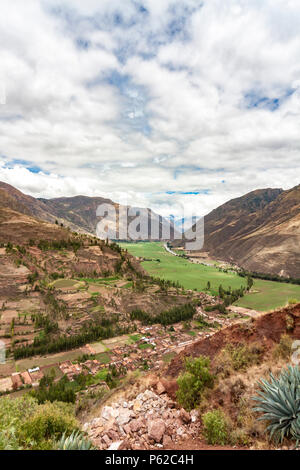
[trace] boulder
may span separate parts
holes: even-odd
[[[122,447],[123,441],[115,441],[117,442],[113,442],[108,449],[109,450],[113,450],[115,451],[120,450],[121,445]]]
[[[156,386],[156,390],[158,394],[159,395],[160,395],[166,392],[166,388],[165,387],[161,381],[159,381]]]
[[[149,438],[154,440],[155,442],[160,443],[162,439],[166,429],[164,421],[161,419],[154,419],[148,423],[148,434]]]
[[[109,438],[113,441],[117,441],[117,440],[119,436],[117,432],[113,430],[109,430],[107,434]],[[117,450],[116,448],[115,450]]]
[[[166,435],[163,436],[163,446],[166,448],[170,446],[173,442],[170,436],[166,434]]]
[[[188,424],[191,420],[191,416],[190,415],[187,411],[182,408],[180,411],[180,417],[184,423]]]
[[[120,411],[110,406],[106,406],[102,409],[101,418],[108,421],[109,420],[112,418],[116,418],[118,416],[119,412]]]
[[[138,418],[140,419],[135,419],[130,422],[130,428],[131,432],[136,432],[140,431],[143,426],[144,428],[144,422],[142,418]]]
[[[177,435],[179,436],[183,436],[185,433],[185,431],[183,427],[178,427],[176,431]]]
[[[196,410],[192,410],[190,414],[192,423],[194,423],[198,420],[199,416],[199,412]]]
[[[140,400],[135,400],[133,404],[133,411],[135,412],[139,412],[141,409],[142,404]]]
[[[107,445],[111,445],[111,441],[109,437],[107,436],[109,435],[104,435],[102,438],[103,442]]]
[[[120,408],[118,417],[116,419],[117,424],[120,426],[122,426],[128,423],[130,420],[133,414],[131,410],[125,409],[121,409]]]

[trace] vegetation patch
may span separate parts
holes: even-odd
[[[84,283],[80,282],[76,281],[78,280],[66,279],[59,279],[51,283],[51,285],[55,288],[57,289],[64,288],[72,288],[76,289],[82,287],[84,287]]]
[[[207,388],[212,388],[214,381],[214,377],[210,371],[210,362],[209,358],[202,356],[198,358],[185,358],[185,372],[177,378],[178,390],[176,394],[178,402],[182,406],[189,411],[195,408],[200,404],[203,391]]]
[[[224,349],[220,351],[220,352],[215,360],[215,364],[216,372],[220,374],[225,377],[230,375],[234,371],[245,371],[250,365],[258,364],[261,360],[264,350],[262,346],[257,344],[253,344],[249,346],[240,344],[236,345],[231,344],[227,344]]]
[[[78,429],[78,424],[75,418],[75,407],[71,404],[58,402],[39,405],[37,400],[27,394],[21,397],[16,398],[4,397],[0,398],[0,450],[42,450],[55,449],[57,440],[65,433],[69,435]]]
[[[253,398],[257,402],[257,406],[253,410],[261,414],[258,420],[266,421],[267,425],[266,430],[271,438],[278,444],[280,442],[282,443],[285,438],[295,440],[297,445],[300,443],[300,369],[297,365],[293,367],[289,365],[287,369],[282,370],[278,377],[274,377],[271,373],[269,381],[262,379],[259,383],[259,390],[257,396]]]
[[[137,243],[120,243],[121,247],[128,250],[132,255],[153,260],[160,259],[160,262],[152,261],[143,262],[142,264],[145,270],[152,276],[167,280],[174,282],[179,282],[185,289],[195,289],[199,291],[207,291],[208,282],[210,287],[209,292],[214,295],[219,295],[219,286],[222,285],[224,289],[229,289],[230,286],[232,290],[240,289],[241,285],[247,288],[247,275],[240,277],[236,272],[224,272],[216,266],[208,266],[201,264],[195,264],[183,258],[177,257],[172,255],[165,250],[162,243],[156,242],[141,242]],[[270,280],[255,278],[253,288],[241,298],[235,302],[235,305],[259,311],[267,311],[285,306],[291,298],[295,299],[300,298],[300,286],[287,282],[278,282]]]
[[[156,315],[152,315],[140,309],[136,309],[131,312],[130,316],[131,320],[139,320],[145,325],[157,324],[161,324],[165,326],[173,324],[178,322],[192,319],[196,312],[196,307],[192,304],[187,304],[180,306],[171,308],[170,310],[164,311]]]
[[[143,335],[137,334],[133,334],[135,335],[129,335],[129,337],[128,344],[132,344],[137,342],[141,340],[142,336]]]
[[[203,428],[203,433],[209,445],[224,445],[228,443],[229,437],[229,428],[227,420],[225,414],[220,410],[213,410],[215,411],[210,411],[206,413],[202,416]]]

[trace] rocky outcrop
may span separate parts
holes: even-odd
[[[134,400],[128,401],[120,400],[108,406],[103,406],[100,417],[84,424],[83,429],[88,435],[98,449],[103,450],[144,450],[160,448],[167,448],[182,439],[195,438],[199,435],[199,422],[197,412],[193,411],[190,413],[182,409],[178,409],[176,403],[169,398],[166,393],[160,395],[149,389],[144,392],[137,395]]]

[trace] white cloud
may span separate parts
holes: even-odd
[[[127,195],[131,203],[149,206],[165,214],[176,212],[180,203],[200,215],[231,198],[260,187],[290,187],[299,183],[300,59],[300,6],[298,1],[218,0],[165,0],[145,0],[141,11],[141,4],[130,0],[115,1],[77,0],[2,0],[0,23],[0,79],[5,90],[6,105],[0,105],[0,178],[33,195],[49,197],[80,194],[104,195],[117,200]],[[34,166],[41,168],[36,174],[27,169]],[[180,193],[198,191],[199,195],[184,195]]]

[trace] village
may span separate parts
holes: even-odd
[[[60,371],[60,377],[67,376],[68,380],[72,381],[80,374],[90,374],[95,377],[99,372],[113,367],[123,375],[136,370],[157,370],[187,346],[198,340],[213,335],[218,329],[226,327],[246,317],[244,312],[228,316],[221,316],[215,312],[205,313],[199,306],[195,318],[190,324],[179,323],[165,329],[160,325],[144,326],[140,325],[134,335],[120,337],[105,341],[107,354],[110,360],[104,362],[96,358],[99,352],[104,350],[102,342],[86,345],[78,350],[78,358],[82,356],[88,358],[82,362],[77,359],[51,363],[46,366],[37,366],[22,372],[14,372],[10,376],[0,379],[0,394],[10,393],[39,386],[40,380],[53,368]],[[197,321],[197,317],[205,320],[205,327]],[[33,360],[38,364],[38,357]],[[112,345],[108,350],[107,345]]]

